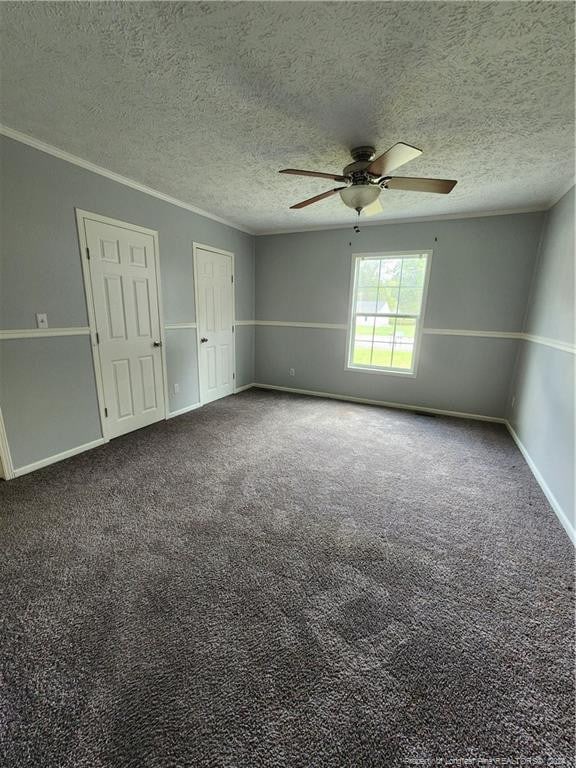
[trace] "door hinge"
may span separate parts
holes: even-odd
[[[105,417],[108,417],[108,410],[105,406],[104,410],[105,414]]]
[[[234,276],[232,275],[231,275],[231,281],[233,284],[234,280]]]
[[[89,261],[90,259],[90,254],[89,247],[86,247],[86,256]]]
[[[233,379],[235,379],[235,373],[233,373]]]
[[[100,342],[99,341],[99,334],[97,331],[95,335],[96,337],[96,342],[98,346]]]
[[[232,325],[232,331],[234,334],[235,330],[235,326],[233,325]]]

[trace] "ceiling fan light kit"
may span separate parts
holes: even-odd
[[[421,149],[399,142],[381,155],[375,158],[375,148],[368,145],[359,146],[351,150],[353,161],[344,168],[342,174],[337,174],[295,169],[282,169],[279,173],[324,178],[340,182],[345,182],[348,186],[335,188],[290,206],[293,210],[303,208],[339,193],[345,205],[355,210],[359,215],[366,207],[376,203],[382,190],[398,190],[447,194],[453,189],[457,182],[453,180],[406,177],[395,177],[388,175],[394,170],[422,154]]]
[[[372,203],[376,201],[379,196],[381,191],[380,187],[369,184],[355,184],[340,190],[340,196],[345,205],[357,211],[363,209]]]

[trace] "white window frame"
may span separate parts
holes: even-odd
[[[353,253],[351,257],[351,270],[348,315],[348,325],[346,347],[346,358],[345,371],[351,371],[385,375],[401,376],[407,378],[413,378],[417,375],[427,298],[429,281],[433,251],[425,249],[406,251],[394,251],[375,253]],[[355,330],[355,323],[354,310],[356,290],[356,284],[358,271],[357,266],[361,260],[373,259],[378,260],[389,258],[404,258],[418,256],[426,256],[426,268],[423,289],[421,309],[419,316],[413,315],[400,315],[393,313],[387,313],[381,316],[394,317],[407,317],[414,318],[416,322],[412,367],[411,369],[386,368],[381,366],[359,365],[352,364],[352,359]]]

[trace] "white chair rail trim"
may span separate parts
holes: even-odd
[[[572,354],[576,354],[576,345],[571,343],[550,338],[522,332],[442,328],[429,328],[425,327],[422,332],[427,335],[460,336],[466,337],[489,338],[521,340],[539,344]],[[348,325],[344,323],[321,323],[294,321],[257,320],[237,320],[234,325],[241,326],[261,326],[328,329],[333,330],[348,330]]]
[[[41,328],[19,329],[12,329],[0,330],[0,340],[15,339],[40,338],[46,338],[64,336],[81,336],[90,335],[90,327],[65,327],[63,328]]]
[[[576,354],[576,344],[524,332],[460,329],[424,328],[423,333],[427,335],[433,335],[522,340],[538,344],[571,354]],[[0,330],[0,340],[59,337],[64,336],[79,336],[90,335],[90,328],[83,326],[73,326],[74,327],[50,328],[8,329]],[[260,326],[306,328],[345,331],[348,327],[346,323],[320,323],[293,321],[254,320],[236,320],[234,324],[238,326]],[[193,322],[165,324],[164,329],[169,330],[192,329],[197,328],[197,323]]]

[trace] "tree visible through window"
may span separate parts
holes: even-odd
[[[355,262],[349,358],[349,367],[412,373],[415,368],[416,350],[427,271],[428,253],[411,253],[397,255],[355,256]]]

